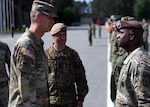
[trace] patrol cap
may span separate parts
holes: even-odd
[[[51,31],[51,35],[57,34],[57,33],[61,32],[65,32],[67,27],[67,26],[62,23],[57,23],[53,25]]]
[[[117,31],[119,31],[121,29],[136,29],[142,32],[144,31],[141,25],[138,21],[134,20],[131,20],[127,21],[117,21],[116,24]]]
[[[54,7],[51,3],[50,5],[50,2],[49,2],[45,0],[46,1],[40,0],[34,0],[32,5],[32,9],[30,10],[34,11],[38,11],[49,16],[53,17],[57,17],[56,13],[54,11]]]

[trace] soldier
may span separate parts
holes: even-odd
[[[101,26],[102,25],[99,25],[98,32],[99,38],[101,38],[101,30],[102,32],[101,28],[102,29]]]
[[[48,83],[47,77],[48,73],[48,65],[47,58],[44,51],[43,46],[44,42],[41,38],[44,34],[46,32],[50,31],[53,24],[54,24],[54,20],[53,18],[57,16],[54,12],[54,7],[47,1],[34,0],[32,6],[31,13],[30,11],[31,24],[29,28],[26,28],[26,30],[18,40],[14,46],[14,50],[12,54],[11,61],[10,81],[9,94],[9,102],[8,107],[49,107]]]
[[[119,49],[118,46],[116,37],[117,33],[117,31],[115,25],[116,21],[117,21],[121,19],[121,16],[115,16],[112,21],[111,28],[112,32],[110,38],[111,36],[110,41],[110,60],[112,64],[112,68],[113,66],[113,65],[117,56],[117,53]]]
[[[15,27],[14,29],[14,24],[11,24],[11,35],[13,39],[14,35],[14,33]]]
[[[93,35],[95,39],[96,37],[96,28],[94,22],[92,25]]]
[[[8,103],[9,95],[9,88],[8,86],[9,78],[7,73],[9,73],[10,67],[10,60],[11,52],[7,44],[3,42],[0,41],[0,107],[7,107]],[[6,68],[5,64],[7,64],[8,71],[7,72]]]
[[[50,107],[83,107],[83,102],[85,97],[88,92],[88,87],[85,72],[85,70],[81,60],[79,57],[78,53],[74,50],[67,46],[66,45],[66,36],[67,38],[66,30],[66,26],[62,23],[56,23],[52,28],[51,33],[53,41],[53,44],[47,49],[45,51],[48,58],[49,73],[48,76],[49,87],[50,103]]]
[[[119,47],[119,49],[116,55],[116,59],[114,60],[114,64],[112,68],[111,79],[111,98],[112,102],[115,102],[116,96],[116,92],[117,88],[118,80],[120,73],[120,71],[123,65],[123,61],[124,61],[128,54],[123,48]],[[129,16],[125,16],[120,19],[123,21],[124,21],[127,20],[125,21],[132,20],[135,18]]]
[[[117,87],[117,91],[116,102],[115,100],[116,107],[150,107],[150,63],[150,57],[148,53],[143,49],[142,44],[143,29],[141,25],[138,21],[132,20],[128,21],[119,21],[116,23],[116,27],[119,33],[118,32],[117,38],[118,42],[118,46],[124,48],[128,53],[128,55],[124,62],[120,72],[120,74]]]
[[[144,30],[143,37],[143,42],[144,48],[147,52],[148,50],[149,47],[148,46],[148,37],[149,33],[148,28],[148,24],[145,18],[144,20],[143,18],[142,22],[142,26]]]
[[[88,34],[89,46],[92,46],[92,24],[90,22],[88,30]]]

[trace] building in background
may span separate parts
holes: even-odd
[[[13,24],[14,27],[16,31],[17,29],[20,30],[25,27],[29,25],[30,23],[30,14],[29,16],[30,12],[29,14],[31,7],[31,3],[32,5],[33,0],[26,0],[25,2],[21,0],[0,0],[0,33],[4,34],[7,33],[11,32],[11,28]]]

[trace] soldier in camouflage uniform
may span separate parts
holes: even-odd
[[[121,16],[116,16],[112,19],[111,28],[112,32],[110,36],[110,61],[112,64],[112,68],[115,62],[116,56],[117,58],[117,53],[119,50],[116,37],[117,33],[115,26],[116,21],[120,20],[121,18]]]
[[[7,44],[3,42],[0,41],[0,107],[7,107],[8,103],[9,94],[8,90],[9,92],[8,81],[9,83],[9,78],[7,74],[8,72],[9,74],[10,68],[10,59],[11,53],[9,48]],[[7,72],[6,68],[5,64],[7,64],[8,71]]]
[[[143,29],[141,25],[138,21],[132,20],[128,21],[118,21],[116,24],[117,29],[119,33],[118,32],[117,38],[118,42],[118,46],[119,46],[125,49],[128,53],[128,55],[123,64],[123,66],[121,69],[117,87],[117,91],[116,102],[115,100],[116,107],[150,107],[150,57],[148,53],[143,49],[142,44]]]
[[[143,42],[144,48],[147,52],[148,51],[148,47],[149,49],[148,44],[148,37],[149,35],[148,24],[145,18],[144,20],[143,18],[142,22],[142,26],[144,30],[143,37]]]
[[[111,79],[111,98],[112,102],[115,102],[116,96],[116,92],[117,88],[118,80],[120,73],[120,71],[123,65],[123,61],[124,61],[128,54],[125,49],[124,49],[120,47],[119,48],[118,46],[119,50],[117,53],[116,58],[114,62],[114,64],[112,68]],[[133,20],[134,18],[129,16],[125,16],[121,18],[122,21]]]
[[[54,8],[50,3],[38,0],[34,0],[33,2],[32,9],[30,15],[31,13],[30,19],[31,17],[31,23],[30,27],[26,29],[26,30],[22,35],[17,41],[14,47],[14,50],[12,54],[11,61],[10,81],[9,94],[9,103],[8,107],[49,107],[48,82],[48,77],[47,79],[48,71],[48,65],[47,58],[44,51],[43,46],[44,42],[41,38],[44,34],[46,32],[50,31],[52,26],[54,23],[54,19],[52,18],[56,16],[53,9]]]
[[[87,80],[86,79],[85,70],[77,52],[69,47],[65,45],[66,41],[66,26],[62,23],[56,23],[52,28],[51,32],[54,42],[52,46],[45,50],[48,58],[49,73],[48,75],[49,89],[50,101],[51,107],[83,107],[83,102],[85,97],[88,92]]]

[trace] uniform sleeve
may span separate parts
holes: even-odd
[[[84,67],[81,60],[80,59],[77,53],[76,56],[76,67],[75,67],[77,72],[76,73],[76,81],[78,96],[78,100],[83,102],[85,97],[87,94],[89,89],[87,83],[85,71]]]
[[[137,95],[138,107],[150,107],[150,65],[148,65],[142,62],[142,63],[136,66],[135,71],[132,77],[133,77],[133,82],[136,94]]]
[[[36,74],[35,76],[36,72],[35,63],[34,56],[35,58],[35,53],[33,49],[29,47],[27,47],[21,48],[21,53],[15,56],[18,57],[18,62],[16,62],[17,69],[18,69],[20,74],[18,76],[18,83],[19,91],[21,95],[22,100],[25,105],[28,104],[31,106],[33,101],[34,103],[36,100],[36,94],[35,96],[36,92],[35,84]],[[31,95],[32,97],[32,102],[31,99]]]
[[[6,61],[5,62],[7,63],[8,69],[10,73],[10,62],[11,52],[7,44],[6,47],[6,59],[5,57]]]

